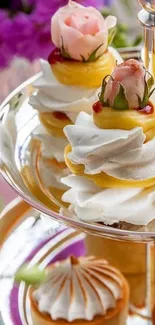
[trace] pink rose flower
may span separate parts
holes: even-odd
[[[149,91],[152,86],[152,76],[149,75],[150,82],[148,83],[146,70],[141,63],[133,59],[124,62],[118,65],[114,70],[111,76],[106,83],[105,79],[103,82],[101,94],[100,96],[102,101],[112,107],[118,109],[137,108],[142,107],[147,103],[150,94]],[[120,108],[116,107],[120,104]],[[147,86],[147,92],[145,91]],[[123,107],[124,104],[124,108]]]
[[[91,55],[93,55],[93,59],[97,58],[105,52],[107,48],[108,44],[108,33],[109,29],[113,29],[117,23],[116,17],[112,16],[108,16],[105,20],[99,11],[92,7],[84,7],[78,4],[73,1],[69,1],[67,5],[59,9],[52,18],[51,30],[52,34],[52,39],[53,43],[70,57],[73,59],[80,61],[86,61],[90,59]]]

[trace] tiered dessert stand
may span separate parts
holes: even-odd
[[[29,97],[34,91],[32,84],[38,75],[23,84],[10,95],[3,103],[0,110],[0,118],[1,122],[0,133],[0,168],[1,174],[8,183],[15,189],[22,199],[16,201],[1,215],[0,224],[0,246],[6,246],[2,248],[3,256],[9,254],[9,245],[4,244],[11,240],[12,236],[16,236],[17,247],[22,237],[22,230],[26,231],[28,243],[33,237],[33,242],[31,246],[32,251],[34,247],[34,230],[39,219],[42,223],[48,227],[40,232],[40,238],[35,238],[37,243],[40,245],[41,237],[48,233],[48,240],[41,244],[35,252],[29,256],[28,261],[32,265],[39,261],[44,268],[56,255],[56,249],[62,245],[62,237],[58,238],[53,244],[55,248],[51,249],[51,242],[55,233],[58,233],[67,229],[66,241],[70,240],[73,244],[77,235],[79,242],[83,240],[84,236],[81,232],[88,233],[94,235],[94,241],[97,236],[121,241],[122,245],[126,242],[131,242],[145,244],[145,261],[146,265],[145,284],[145,306],[135,308],[131,303],[128,324],[138,325],[149,324],[155,324],[155,269],[152,273],[152,265],[155,265],[155,221],[150,223],[147,227],[141,227],[124,224],[114,227],[105,226],[100,224],[82,222],[70,216],[69,211],[63,206],[63,215],[58,212],[63,205],[57,201],[55,197],[50,194],[43,181],[39,168],[39,164],[42,158],[39,141],[34,147],[34,141],[33,134],[39,123],[37,114],[28,103]],[[13,284],[13,280],[2,280],[10,259],[4,258],[4,267],[0,268],[0,299],[2,299],[1,292],[5,289],[5,298],[3,302],[0,306],[2,318],[2,324],[13,325],[32,324],[28,312],[28,302],[26,298],[26,290],[22,283],[19,291]],[[140,12],[138,17],[144,28],[145,41],[144,50],[142,54],[146,68],[152,71],[155,76],[155,1],[144,1],[140,1],[144,8]],[[141,55],[139,48],[119,51],[125,59],[132,57],[140,59]],[[11,259],[15,267],[9,268],[13,272],[20,264],[18,258]],[[6,126],[9,122],[16,123],[16,131],[13,126],[9,128],[9,133],[6,132]],[[33,157],[33,162],[37,167],[37,172],[32,171],[32,162],[30,157]],[[22,244],[24,257],[26,260],[29,254],[25,250],[25,246]],[[12,295],[11,303],[8,303],[8,295]],[[18,301],[18,309],[15,313],[15,305]],[[66,228],[60,224],[65,224],[72,228]],[[45,216],[40,219],[40,212]],[[72,254],[77,252],[72,247]],[[29,235],[30,231],[32,235],[30,240]],[[34,184],[38,186],[34,189]],[[132,253],[137,254],[136,250]],[[27,172],[25,172],[25,165]]]

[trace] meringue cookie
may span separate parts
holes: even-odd
[[[122,279],[119,272],[105,261],[89,257],[77,259],[73,257],[71,257],[62,262],[57,262],[53,268],[49,269],[49,273],[47,279],[37,290],[33,292],[33,299],[37,302],[39,311],[42,313],[46,313],[50,315],[52,320],[63,319],[69,322],[80,319],[89,320],[89,321],[93,320],[96,315],[106,315],[107,310],[116,307],[116,302],[123,297],[123,286]]]
[[[41,141],[42,149],[42,156],[46,158],[50,158],[50,159],[54,158],[59,162],[64,162],[64,150],[66,146],[68,143],[66,138],[61,138],[55,137],[48,133],[45,128],[41,125],[34,131],[33,136],[33,137],[40,140]]]
[[[64,132],[70,143],[72,148],[72,152],[67,155],[73,164],[83,164],[85,167],[85,173],[93,175],[104,171],[107,175],[123,180],[142,180],[155,177],[155,138],[145,143],[145,136],[142,128],[138,127],[131,130],[107,129],[101,129],[94,125],[92,116],[88,115],[87,113],[81,112],[78,116],[75,125],[69,125],[64,128]]]
[[[155,187],[144,189],[138,188],[112,189],[108,188],[104,190],[97,186],[91,181],[82,176],[70,175],[66,177],[61,179],[62,183],[72,188],[63,194],[62,200],[71,204],[70,209],[77,218],[84,221],[89,222],[102,222],[108,225],[122,221],[138,225],[147,225],[150,221],[154,219],[155,203]]]

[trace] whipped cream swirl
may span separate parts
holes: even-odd
[[[155,177],[155,138],[145,143],[145,136],[142,128],[138,127],[130,130],[108,129],[101,129],[96,126],[93,121],[93,117],[83,112],[78,115],[75,125],[66,126],[64,129],[65,134],[72,147],[72,151],[67,155],[73,164],[83,164],[85,168],[85,173],[94,175],[104,171],[106,174],[122,180],[142,180]]]
[[[147,189],[135,188],[116,188],[118,189],[109,188],[103,189],[97,186],[91,181],[82,176],[69,175],[69,176],[61,179],[61,181],[67,186],[71,188],[67,191],[66,191],[62,198],[63,201],[70,203],[69,209],[71,213],[79,219],[88,222],[103,222],[104,224],[111,225],[118,222],[122,221],[133,224],[138,225],[146,225],[154,219],[155,213],[155,187],[145,188]]]
[[[43,313],[47,313],[51,316],[52,320],[63,319],[70,322],[78,319],[82,319],[91,321],[97,315],[105,315],[109,308],[115,308],[117,300],[122,298],[122,279],[119,272],[105,261],[93,258],[80,258],[78,259],[71,257],[62,262],[57,262],[53,267],[49,268],[48,280],[40,286],[34,293],[33,296],[37,303],[39,311]]]
[[[55,137],[48,133],[45,128],[41,125],[33,132],[33,137],[40,140],[41,141],[42,149],[42,156],[46,158],[50,158],[50,159],[54,158],[59,162],[64,162],[64,150],[68,143],[67,139],[65,138],[63,138]]]
[[[76,86],[70,86],[62,84],[56,79],[48,62],[43,60],[41,60],[42,75],[34,82],[33,86],[39,91],[30,98],[30,103],[34,108],[40,112],[52,112],[57,111],[65,113],[70,119],[74,122],[79,112],[82,110],[90,114],[92,111],[92,105],[96,102],[98,97],[99,89],[93,88],[87,88]]]
[[[62,159],[62,163],[63,161],[63,155],[62,146],[58,147],[59,139],[55,138],[52,140],[53,137],[51,135],[47,134],[43,127],[38,127],[34,133],[33,132],[33,137],[41,141],[41,144],[40,142],[42,152],[41,159],[39,159],[39,163],[36,157],[37,153],[36,148],[38,147],[31,148],[31,144],[30,142],[30,147],[28,151],[26,152],[26,156],[28,164],[30,167],[33,177],[35,181],[38,186],[38,174],[39,172],[41,182],[43,183],[45,187],[50,188],[54,188],[62,190],[65,190],[69,188],[66,185],[61,182],[61,178],[69,175],[69,171],[66,165],[66,168],[60,168],[58,164],[53,161],[53,157],[54,158],[58,161]],[[57,148],[55,149],[56,144]],[[61,139],[64,140],[66,139]],[[58,139],[58,144],[57,142]],[[54,151],[54,156],[53,154]]]

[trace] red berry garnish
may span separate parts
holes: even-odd
[[[50,53],[50,54],[48,58],[49,65],[50,63],[51,65],[56,63],[59,62],[63,62],[65,59],[62,57],[60,49],[56,48]]]
[[[97,113],[101,112],[103,107],[101,102],[99,101],[93,104],[93,110],[96,114]]]
[[[64,120],[68,119],[67,115],[65,113],[57,111],[58,112],[53,112],[53,116],[58,119],[60,120]]]
[[[148,103],[145,107],[141,108],[134,109],[136,110],[140,113],[148,115],[148,114],[152,114],[154,111],[154,107],[152,103],[150,102],[148,102]]]

